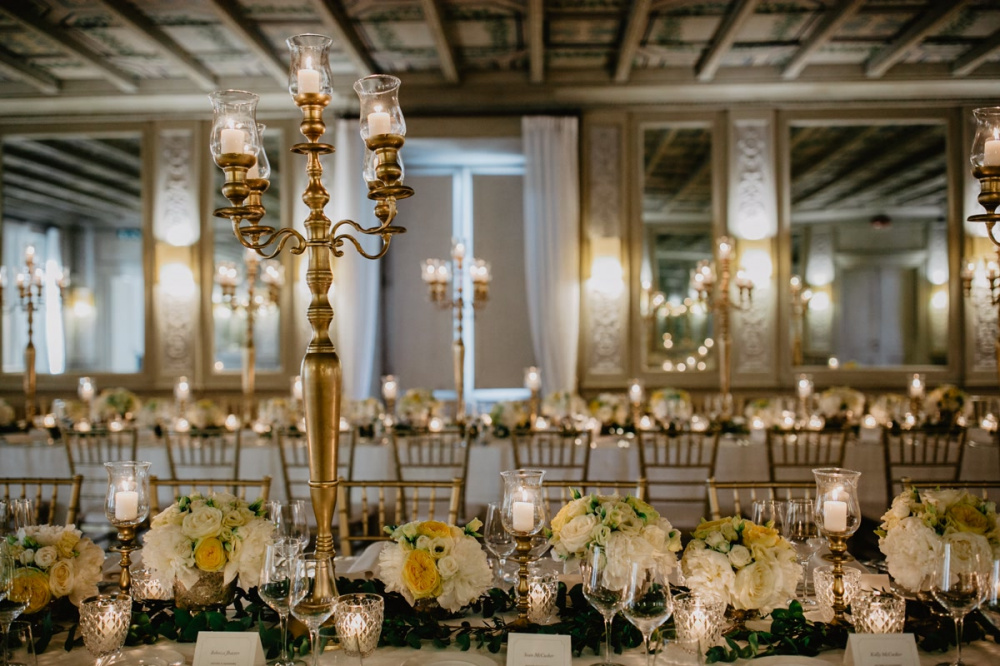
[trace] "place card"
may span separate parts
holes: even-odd
[[[220,632],[200,631],[198,635],[192,666],[265,666],[265,659],[260,638],[258,632]]]
[[[850,634],[844,659],[843,666],[919,666],[920,663],[913,634]]]
[[[511,633],[508,637],[506,666],[571,666],[572,656],[570,635],[554,635]]]

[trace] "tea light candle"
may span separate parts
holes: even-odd
[[[389,113],[381,111],[376,111],[368,114],[367,118],[369,126],[369,136],[376,136],[389,134],[391,130],[391,121]]]
[[[909,396],[912,398],[922,398],[924,395],[924,379],[922,374],[914,374],[911,379],[909,387]]]
[[[383,398],[387,400],[396,400],[398,393],[398,383],[392,375],[389,375],[384,378],[382,389]]]
[[[89,401],[94,398],[95,390],[94,385],[90,378],[81,378],[78,393],[81,400],[85,401]]]
[[[535,520],[534,503],[527,501],[514,501],[512,508],[512,527],[514,531],[521,532],[529,532],[533,530]]]
[[[444,424],[442,418],[435,416],[430,419],[428,425],[428,430],[431,432],[442,432]]]
[[[138,516],[139,494],[135,491],[117,491],[114,496],[115,504],[115,519],[119,521],[130,521],[135,520]]]
[[[297,75],[298,93],[320,93],[320,72],[310,67],[310,63],[307,59],[306,67],[298,70]]]
[[[231,413],[226,417],[225,424],[226,429],[230,431],[230,432],[234,431],[239,427],[240,423],[239,419],[236,415]]]
[[[638,404],[642,402],[644,392],[643,387],[639,382],[633,382],[629,388],[629,398],[632,404]]]
[[[222,128],[220,136],[220,144],[221,153],[225,154],[234,153],[243,153],[244,149],[246,133],[243,130],[234,128]]]
[[[824,529],[828,532],[840,533],[847,531],[847,503],[842,501],[833,500],[829,500],[823,503],[824,525]]]
[[[541,383],[540,372],[537,367],[529,367],[525,373],[525,387],[532,391],[538,391],[541,387]]]
[[[341,432],[349,432],[351,429],[351,424],[349,420],[345,417],[340,417],[340,423],[339,428]]]
[[[292,381],[292,398],[297,401],[301,401],[303,398],[303,386],[301,376],[295,376]]]
[[[190,423],[187,419],[183,418],[178,418],[175,422],[174,427],[175,431],[181,433],[187,433],[190,429]]]
[[[181,376],[176,381],[174,391],[175,400],[179,402],[186,402],[190,397],[190,385],[187,377]]]

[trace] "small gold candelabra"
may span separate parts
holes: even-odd
[[[731,391],[732,361],[732,342],[730,328],[730,310],[745,311],[751,310],[754,285],[744,269],[738,268],[735,280],[731,274],[732,255],[735,247],[732,238],[725,236],[719,239],[717,246],[718,272],[708,260],[699,262],[691,278],[691,286],[696,292],[700,301],[704,302],[718,317],[720,348],[720,391],[723,397],[724,410],[723,417],[729,418],[731,409],[731,402],[729,398]],[[731,283],[735,283],[737,294],[735,299],[730,296]]]
[[[816,481],[817,522],[819,523],[820,533],[828,539],[830,553],[823,557],[832,563],[833,582],[832,586],[834,618],[832,624],[849,625],[845,615],[847,607],[844,579],[844,563],[854,559],[847,551],[847,540],[856,532],[861,522],[861,513],[858,501],[857,484],[862,472],[838,468],[820,468],[812,470]]]
[[[387,431],[395,425],[395,406],[398,395],[399,387],[398,381],[394,375],[386,375],[382,377],[382,393],[385,403],[385,414],[383,418],[383,425]]]
[[[805,314],[808,310],[808,306],[812,296],[812,292],[804,283],[801,277],[794,274],[790,279],[790,297],[793,329],[792,350],[793,358],[792,362],[793,366],[801,366],[803,362],[803,346]]]
[[[308,254],[306,280],[312,296],[306,315],[313,332],[301,365],[306,431],[309,455],[309,488],[317,525],[316,552],[331,555],[335,552],[332,526],[337,490],[337,465],[342,377],[340,360],[328,332],[334,314],[327,294],[333,280],[331,259],[342,255],[348,242],[365,258],[375,260],[386,254],[392,237],[405,230],[392,224],[397,212],[397,200],[412,196],[413,189],[402,184],[402,167],[397,155],[404,142],[406,126],[398,101],[399,78],[377,74],[360,79],[353,85],[360,98],[360,131],[367,147],[363,173],[378,223],[369,227],[348,219],[333,223],[323,212],[331,197],[322,182],[323,168],[319,157],[333,152],[333,146],[319,141],[327,129],[322,115],[333,96],[328,52],[333,42],[328,36],[306,34],[286,40],[291,54],[289,90],[303,117],[299,129],[307,141],[293,146],[291,151],[305,156],[308,180],[302,199],[310,211],[304,223],[305,233],[261,224],[265,212],[260,195],[267,189],[269,173],[255,118],[257,95],[244,91],[217,91],[210,96],[215,107],[210,149],[217,165],[227,174],[222,191],[232,205],[217,210],[214,214],[231,220],[234,232],[242,245],[272,259],[287,245],[293,254]],[[370,254],[351,231],[380,239],[380,248]],[[256,163],[258,167],[257,179],[247,174]],[[331,592],[326,584],[316,594]]]
[[[234,262],[222,262],[218,267],[216,274],[216,282],[220,285],[224,304],[234,312],[242,311],[245,315],[245,327],[241,379],[243,402],[243,421],[247,426],[255,420],[255,376],[256,370],[255,323],[258,312],[268,308],[277,308],[280,294],[280,289],[284,282],[284,270],[278,261],[271,259],[261,262],[256,250],[248,249],[244,255],[245,277],[245,296],[241,298],[236,294],[239,272]],[[265,286],[264,294],[258,293],[257,286],[258,278]],[[263,131],[263,125],[259,125],[259,131]]]
[[[640,378],[633,378],[629,380],[628,395],[631,410],[633,426],[637,437],[639,436],[640,423],[642,415],[642,406],[645,388],[644,383]]]
[[[529,429],[536,429],[536,423],[541,413],[541,371],[537,366],[532,366],[525,369],[524,374],[524,381],[525,387],[530,391],[529,410]]]
[[[542,478],[545,472],[537,469],[519,469],[500,472],[504,483],[504,493],[501,514],[501,519],[505,529],[514,536],[516,544],[515,556],[519,564],[517,591],[518,618],[507,625],[517,629],[522,629],[530,624],[528,617],[530,601],[528,577],[532,537],[540,533],[545,524],[544,501],[542,490]]]
[[[466,244],[460,240],[452,239],[451,263],[438,259],[427,259],[423,262],[421,274],[423,281],[428,285],[430,300],[442,310],[451,310],[453,322],[452,358],[453,362],[453,374],[456,393],[456,423],[461,425],[465,423],[464,379],[465,348],[463,337],[463,325],[465,301],[464,296],[464,279],[463,264],[466,252]],[[472,304],[475,312],[485,306],[489,296],[489,286],[491,279],[490,263],[473,257],[469,270],[473,288]],[[450,299],[448,293],[449,285],[454,296]]]
[[[118,531],[119,544],[109,550],[121,553],[120,565],[119,588],[127,594],[131,586],[130,566],[131,562],[131,553],[140,548],[135,542],[136,529],[148,516],[150,508],[149,462],[127,461],[105,462],[108,480],[105,509],[107,518]]]
[[[996,237],[994,229],[1000,217],[996,211],[1000,203],[1000,107],[986,107],[973,110],[976,127],[970,154],[973,175],[980,183],[981,190],[977,200],[986,212],[968,217],[969,222],[979,222],[985,225],[987,235],[996,247],[1000,248],[1000,240]],[[997,307],[998,301],[995,295],[997,270],[992,270],[988,276],[993,305]],[[967,276],[963,270],[963,280],[967,295],[971,293],[973,273],[969,271]],[[995,345],[995,351],[998,375],[1000,372],[1000,329]]]
[[[991,307],[998,308],[998,321],[1000,321],[1000,247],[997,251],[998,261],[982,261],[981,275],[989,289]],[[964,293],[967,298],[972,299],[977,272],[977,261],[968,258],[963,261],[963,267],[960,274]],[[995,344],[995,353],[998,376],[1000,376],[1000,327]]]
[[[28,245],[25,249],[24,268],[16,274],[16,284],[18,296],[18,304],[25,313],[27,320],[27,341],[24,351],[25,373],[23,383],[25,394],[25,414],[26,422],[30,427],[37,412],[36,399],[37,384],[36,367],[36,350],[33,342],[34,324],[34,313],[42,307],[46,280],[45,269],[36,264],[36,251],[34,246]],[[55,284],[59,290],[61,304],[65,291],[69,286],[68,269],[63,268],[55,277]]]

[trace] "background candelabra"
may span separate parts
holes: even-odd
[[[465,349],[463,338],[463,324],[465,303],[464,294],[464,285],[465,275],[463,269],[466,247],[462,241],[453,238],[450,263],[439,259],[425,259],[422,266],[422,279],[428,285],[431,302],[443,310],[450,309],[452,313],[453,325],[453,337],[452,348],[454,381],[456,393],[456,404],[455,419],[457,424],[465,424],[464,377]],[[491,274],[489,263],[481,259],[472,258],[471,263],[468,268],[473,287],[472,304],[475,311],[484,307],[488,299]],[[448,289],[451,285],[453,297],[449,297]]]
[[[979,262],[968,258],[963,260],[963,265],[960,275],[965,296],[971,300],[974,299],[974,287],[979,276],[988,288],[990,297],[989,302],[992,307],[998,308],[998,321],[1000,321],[1000,264],[996,261],[989,261],[983,260]],[[1000,376],[1000,328],[998,328],[997,338],[995,342],[995,353],[998,376]],[[998,248],[997,254],[1000,261],[1000,248]]]
[[[36,351],[33,340],[34,326],[34,314],[43,305],[45,288],[47,277],[43,267],[36,265],[36,249],[30,245],[25,248],[24,268],[16,274],[16,284],[18,296],[18,304],[25,313],[27,321],[27,340],[24,352],[25,373],[24,377],[25,405],[25,421],[30,425],[37,412],[36,403],[37,378],[36,373]],[[54,284],[59,290],[60,304],[69,285],[68,269],[62,268],[55,276]]]
[[[725,236],[719,239],[717,246],[718,271],[709,261],[700,261],[691,277],[691,286],[696,292],[700,301],[704,302],[717,316],[720,346],[719,350],[720,364],[720,389],[726,406],[723,417],[730,417],[731,401],[727,399],[731,391],[732,357],[732,342],[730,328],[730,310],[747,311],[752,307],[752,292],[755,285],[742,268],[738,269],[734,280],[731,274],[731,268],[734,243],[730,237]],[[735,299],[730,296],[731,281],[735,283],[737,294]]]
[[[979,222],[984,223],[988,237],[1000,249],[1000,242],[993,231],[1000,217],[996,210],[1000,203],[1000,106],[975,109],[973,113],[976,123],[976,130],[973,140],[970,156],[973,175],[980,183],[981,190],[977,201],[987,212],[968,217],[970,222]],[[1000,373],[1000,330],[995,346],[998,373]],[[997,306],[998,300],[995,295],[996,281],[987,277],[990,281],[990,288],[993,304]],[[972,276],[970,272],[966,286],[966,294],[971,293]],[[963,273],[963,282],[966,277],[967,268]],[[998,271],[991,271],[995,279]]]
[[[244,91],[217,91],[210,96],[215,109],[211,137],[211,154],[227,176],[222,192],[232,205],[215,211],[215,215],[230,219],[240,243],[271,259],[287,245],[293,254],[308,254],[306,280],[312,296],[306,315],[313,332],[301,365],[306,428],[309,456],[309,488],[317,525],[316,552],[333,556],[332,522],[337,496],[337,464],[342,378],[340,361],[328,332],[334,313],[327,294],[333,280],[331,258],[342,256],[345,243],[350,243],[363,257],[374,260],[384,256],[394,235],[405,230],[392,224],[397,212],[397,200],[412,196],[413,190],[403,184],[398,152],[404,142],[406,126],[398,101],[399,78],[385,75],[370,75],[353,84],[360,99],[360,131],[367,148],[363,172],[379,223],[370,228],[349,219],[333,223],[323,212],[331,197],[322,182],[323,168],[319,157],[334,151],[333,146],[319,141],[327,129],[322,115],[333,96],[329,61],[330,37],[306,34],[287,39],[291,57],[288,89],[303,116],[299,129],[307,141],[293,146],[291,151],[305,156],[308,180],[302,199],[310,211],[304,223],[305,233],[261,224],[265,212],[260,195],[268,188],[269,171],[255,117],[258,95]],[[334,588],[332,567],[323,581],[317,581],[314,594],[330,594]],[[352,232],[380,239],[379,249],[373,253],[366,250]],[[257,177],[248,177],[248,170],[257,164]]]
[[[529,429],[535,429],[539,417],[541,413],[541,371],[537,366],[532,366],[525,369],[524,374],[524,381],[525,387],[530,391],[529,408]]]
[[[802,278],[794,274],[790,279],[790,296],[792,320],[792,366],[799,366],[803,364],[803,344],[805,315],[808,309],[808,304],[812,297],[812,292],[803,282]]]
[[[241,384],[243,399],[243,424],[251,424],[255,417],[255,378],[256,356],[254,329],[258,312],[266,308],[277,308],[281,287],[284,282],[284,269],[276,260],[260,261],[260,257],[255,250],[249,249],[244,253],[245,277],[245,294],[242,298],[237,296],[238,270],[234,262],[223,262],[217,267],[216,280],[221,288],[224,303],[234,312],[242,311],[245,316],[245,327],[241,379]],[[257,277],[266,287],[263,294],[257,292]]]

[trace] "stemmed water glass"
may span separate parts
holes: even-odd
[[[512,554],[516,546],[515,538],[504,527],[502,520],[502,505],[498,502],[488,503],[484,531],[484,543],[489,551],[494,554],[497,560],[493,583],[494,587],[502,587],[504,583],[504,570],[507,558]]]
[[[809,561],[822,545],[816,520],[815,501],[810,499],[797,498],[788,500],[786,518],[782,527],[782,533],[795,547],[799,563],[803,568],[803,576],[797,590],[797,595],[802,605],[814,605],[816,601],[808,598],[808,585],[805,573]]]
[[[955,557],[950,544],[945,543],[943,556],[934,561],[930,576],[929,587],[931,594],[953,619],[955,624],[957,651],[956,659],[951,666],[964,666],[961,654],[961,644],[965,616],[979,605],[983,598],[988,593],[989,573],[989,562],[981,562],[977,553],[971,553],[967,560],[962,561]]]
[[[673,610],[673,602],[667,578],[661,567],[651,560],[647,560],[640,562],[631,562],[622,613],[642,633],[646,652],[646,666],[650,666],[652,662],[650,643],[652,633],[669,618]]]
[[[35,525],[34,501],[30,498],[15,498],[10,501],[10,510],[12,522],[12,531],[16,532],[20,529]]]
[[[767,499],[762,500],[754,500],[752,507],[752,513],[751,520],[756,524],[763,526],[769,525],[777,530],[781,531],[786,517],[788,504],[785,500]]]
[[[8,666],[8,643],[10,626],[15,619],[20,616],[28,604],[29,599],[27,586],[15,586],[14,582],[16,570],[14,561],[8,549],[4,546],[0,550],[0,626],[3,632],[2,652],[3,656],[3,666]]]
[[[297,662],[290,658],[287,648],[287,632],[290,607],[291,584],[293,577],[298,545],[287,540],[277,539],[266,547],[258,589],[259,595],[279,616],[281,639],[280,655],[270,663],[274,666],[294,666]]]
[[[299,552],[303,552],[308,545],[310,537],[306,508],[304,500],[291,500],[286,503],[275,501],[269,501],[265,508],[265,516],[275,524],[275,537],[285,539],[294,544],[298,547]]]
[[[625,603],[625,589],[621,581],[614,581],[608,574],[608,562],[605,548],[596,544],[592,544],[580,563],[580,569],[583,581],[582,587],[584,596],[591,605],[601,614],[604,619],[606,635],[606,654],[604,666],[611,666],[611,630],[613,618],[623,607]]]
[[[320,639],[319,628],[332,615],[337,596],[333,575],[332,561],[328,554],[320,553],[306,553],[296,556],[291,587],[290,609],[293,616],[308,627],[313,651],[313,666],[319,666]]]

